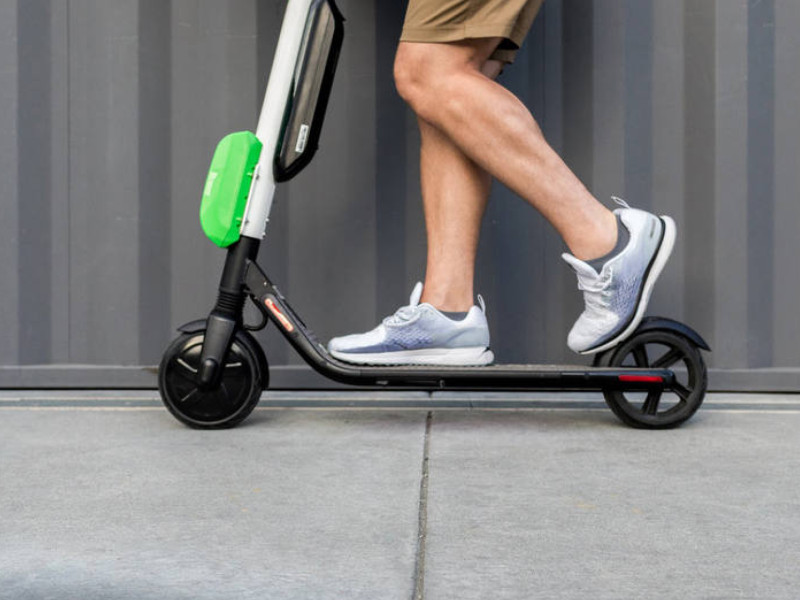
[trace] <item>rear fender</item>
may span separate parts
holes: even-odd
[[[700,334],[690,327],[678,321],[664,317],[652,316],[644,319],[639,326],[633,335],[639,333],[648,331],[661,330],[671,331],[685,337],[702,350],[711,351],[710,347]]]

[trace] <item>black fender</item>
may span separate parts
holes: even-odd
[[[207,319],[199,319],[185,324],[178,327],[178,331],[182,333],[191,334],[197,333],[205,330],[207,325]]]
[[[256,350],[258,359],[265,375],[268,375],[268,364],[266,356],[261,346],[250,333],[242,329],[237,329],[235,335],[238,336],[248,336],[253,346]],[[195,334],[205,331],[207,326],[207,319],[199,319],[184,324],[178,327],[178,331],[185,334]],[[264,381],[269,381],[267,376]]]
[[[636,330],[633,335],[646,331],[663,330],[674,332],[687,338],[695,345],[702,350],[711,351],[710,347],[704,339],[693,329],[685,324],[669,318],[654,316],[644,318]]]

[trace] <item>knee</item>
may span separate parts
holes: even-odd
[[[458,71],[451,64],[420,44],[401,44],[396,55],[394,66],[394,76],[396,88],[399,94],[418,116],[430,122],[437,122],[442,110],[457,98],[453,91],[454,79]]]
[[[401,43],[396,54],[394,65],[394,81],[398,93],[416,112],[419,106],[423,104],[424,98],[429,94],[428,83],[428,67],[424,54],[411,45]]]

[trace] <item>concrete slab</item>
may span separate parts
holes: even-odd
[[[800,395],[710,395],[703,409],[684,428],[667,432],[637,431],[621,426],[596,395],[468,393],[269,392],[260,407],[239,430],[201,433],[184,428],[167,414],[154,392],[16,391],[0,391],[0,599],[57,598],[290,598],[614,598],[795,598],[800,579],[795,567],[800,557],[800,487],[796,475],[800,460]],[[432,428],[426,437],[426,409],[433,410]]]
[[[796,410],[762,412],[736,409],[701,412],[683,428],[666,432],[636,431],[620,425],[608,411],[436,411],[431,428],[424,583],[424,600],[507,598],[587,599],[656,598],[672,599],[797,598],[800,581],[800,446],[800,413]]]
[[[60,408],[34,406],[3,410],[0,422],[0,598],[12,600],[55,598],[108,599],[296,599],[409,598],[413,594],[418,524],[419,490],[426,412],[259,410],[236,431],[196,432],[179,425],[162,408],[69,406],[68,402]]]

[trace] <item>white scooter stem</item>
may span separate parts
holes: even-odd
[[[273,170],[273,161],[279,142],[287,102],[291,93],[298,56],[303,38],[309,10],[314,0],[289,0],[281,29],[280,35],[257,128],[256,135],[263,144],[263,150],[255,174],[255,179],[245,212],[241,232],[242,236],[263,240],[266,232],[266,227],[272,207],[276,186]]]

